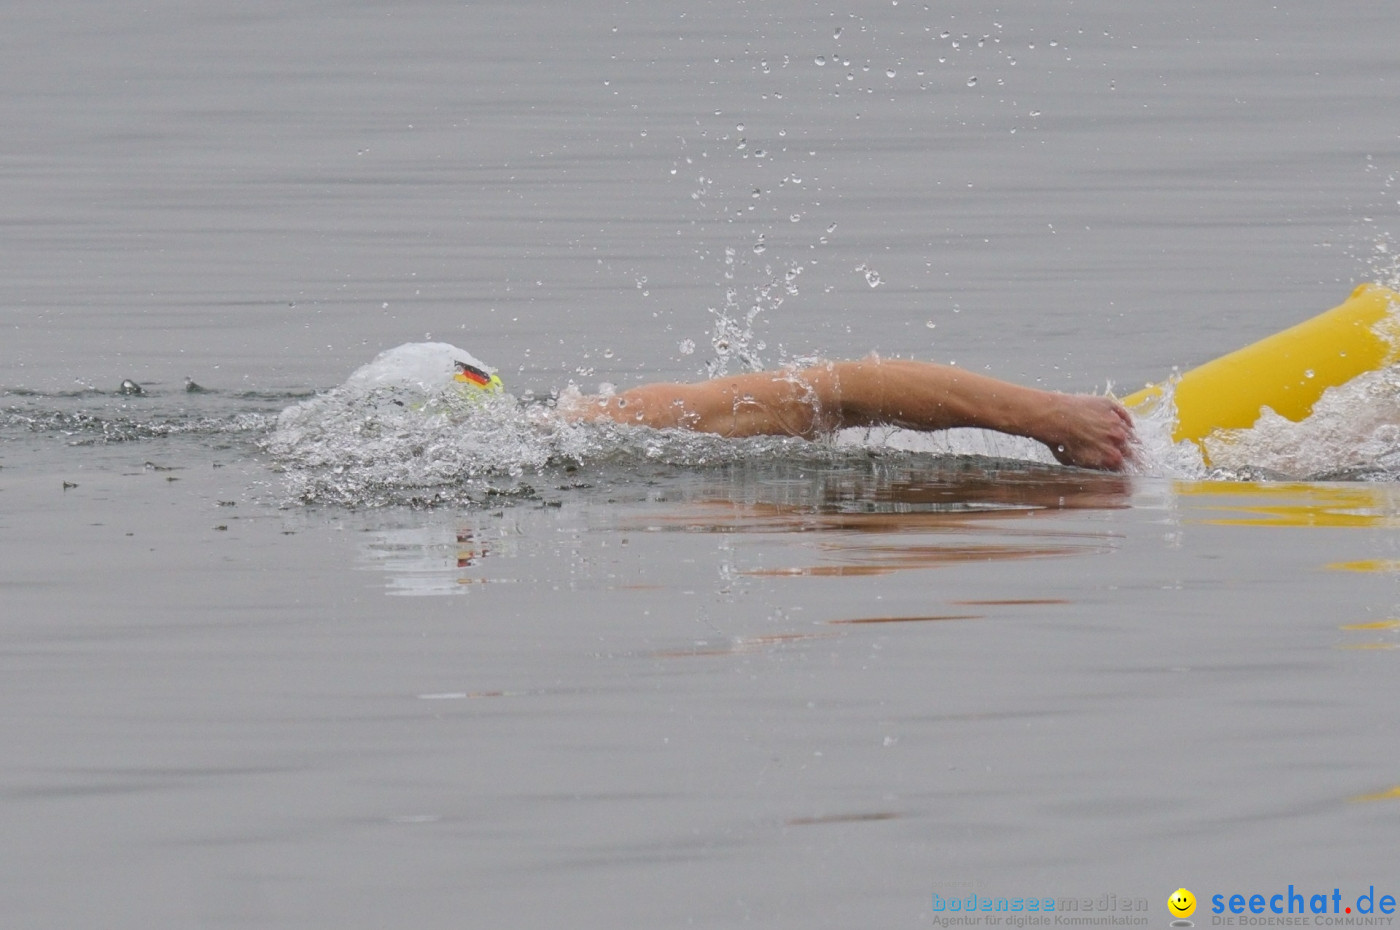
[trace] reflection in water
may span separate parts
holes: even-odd
[[[1288,483],[1247,483],[1200,482],[1176,484],[1177,493],[1184,497],[1204,498],[1219,497],[1220,504],[1196,504],[1202,511],[1231,512],[1235,516],[1202,518],[1196,522],[1218,526],[1347,529],[1386,529],[1400,526],[1400,490],[1392,484]],[[1400,561],[1391,557],[1328,562],[1322,567],[1332,571],[1384,574],[1400,573]],[[1342,625],[1341,630],[1349,632],[1384,632],[1400,628],[1400,620],[1384,620]],[[1398,647],[1396,642],[1342,642],[1335,648],[1347,650],[1391,650]]]
[[[944,463],[919,467],[907,463],[864,471],[830,469],[772,468],[739,481],[711,482],[690,506],[631,525],[634,530],[712,533],[822,534],[817,547],[820,564],[750,568],[736,573],[752,577],[860,577],[959,564],[1080,555],[1111,551],[1115,535],[1107,532],[1081,533],[1035,523],[1035,517],[1071,510],[1127,508],[1130,482],[1124,477],[1029,466],[1006,468]],[[948,542],[870,541],[875,536],[955,535],[961,538]]]
[[[1394,619],[1353,623],[1340,625],[1340,629],[1345,632],[1376,633],[1389,633],[1400,630],[1400,620]],[[1346,642],[1338,644],[1337,648],[1348,650],[1391,650],[1400,648],[1400,644],[1393,640],[1376,640],[1360,642]]]
[[[1083,554],[1098,551],[1110,551],[1106,545],[1048,546],[1001,544],[938,546],[895,545],[879,546],[852,546],[834,543],[822,546],[822,558],[845,563],[747,570],[744,575],[763,577],[850,577],[883,575],[902,570],[931,568],[958,563],[1014,560]]]
[[[1220,497],[1221,504],[1200,506],[1201,510],[1237,513],[1241,516],[1210,518],[1198,521],[1206,524],[1232,526],[1320,527],[1400,527],[1400,488],[1390,484],[1339,484],[1305,483],[1179,482],[1175,492],[1184,497]]]
[[[388,593],[400,595],[460,594],[487,580],[480,567],[504,556],[501,546],[517,536],[546,539],[572,521],[591,538],[589,559],[607,545],[607,534],[644,533],[761,534],[814,540],[793,548],[818,553],[819,564],[740,569],[721,567],[727,577],[858,577],[961,564],[1080,555],[1111,551],[1118,536],[1106,531],[1081,532],[1036,519],[1069,511],[1127,509],[1132,485],[1126,477],[988,460],[894,456],[861,462],[784,460],[744,462],[704,471],[668,469],[655,473],[601,469],[595,475],[573,470],[556,507],[504,506],[496,513],[475,509],[454,518],[436,511],[416,515],[422,524],[370,527],[360,551],[365,564],[388,574]],[[644,591],[658,587],[649,578],[613,576],[613,589]],[[966,604],[1056,604],[1060,599],[998,600]],[[548,523],[523,532],[521,523]],[[561,547],[564,560],[574,556]]]
[[[870,462],[865,469],[805,467],[800,463],[727,468],[702,484],[681,512],[663,515],[633,529],[728,533],[838,531],[888,533],[971,530],[984,521],[997,521],[1063,510],[1128,508],[1131,481],[1121,476],[1020,465],[1013,468],[976,465],[957,459],[924,464]]]
[[[1369,559],[1329,563],[1324,567],[1330,570],[1341,571],[1377,573],[1391,573],[1400,572],[1400,560],[1390,559]]]
[[[368,538],[362,546],[362,555],[368,565],[389,574],[388,594],[409,596],[463,594],[467,585],[485,582],[474,569],[491,552],[470,527],[454,529],[448,525],[430,524],[404,528],[377,529],[367,533]]]

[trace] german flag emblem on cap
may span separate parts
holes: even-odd
[[[462,361],[455,361],[456,372],[453,377],[455,382],[468,385],[483,391],[494,393],[503,390],[503,385],[498,376],[491,374],[476,366]]]

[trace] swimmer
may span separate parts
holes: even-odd
[[[655,428],[678,428],[735,438],[762,435],[781,435],[814,438],[848,427],[890,426],[926,431],[972,426],[1030,438],[1045,444],[1060,463],[1099,470],[1121,470],[1132,459],[1135,441],[1131,417],[1121,405],[1109,397],[1064,394],[1020,386],[953,367],[917,361],[884,360],[872,355],[862,360],[832,362],[801,369],[747,373],[696,383],[659,383],[637,386],[609,396],[585,396],[560,406],[566,416],[585,421],[606,420]]]

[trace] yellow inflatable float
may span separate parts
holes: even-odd
[[[1169,381],[1176,410],[1173,439],[1200,441],[1217,429],[1245,429],[1254,426],[1264,406],[1295,422],[1306,418],[1326,389],[1343,384],[1360,375],[1400,361],[1400,293],[1376,284],[1361,284],[1342,305],[1299,324],[1188,371]],[[1150,413],[1164,395],[1164,385],[1151,385],[1123,399],[1124,405],[1138,415]]]

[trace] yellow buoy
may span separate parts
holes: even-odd
[[[1343,304],[1313,318],[1181,374],[1171,382],[1177,416],[1172,439],[1200,441],[1217,429],[1246,429],[1253,426],[1265,406],[1293,422],[1305,420],[1325,390],[1400,360],[1400,293],[1376,284],[1361,284]],[[1122,400],[1125,405],[1138,414],[1149,412],[1165,391],[1163,385],[1150,385]]]

